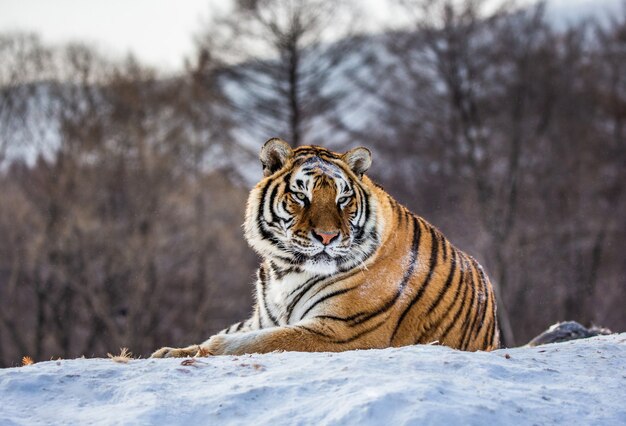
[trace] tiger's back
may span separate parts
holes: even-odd
[[[259,269],[256,290],[257,301],[251,318],[231,326],[200,345],[182,349],[164,348],[154,356],[181,356],[201,348],[210,354],[238,354],[279,350],[310,351],[338,351],[408,345],[435,342],[462,350],[490,350],[500,347],[493,289],[481,266],[472,258],[453,246],[437,229],[399,204],[387,193],[364,175],[371,161],[369,151],[359,148],[340,155],[319,147],[301,147],[292,150],[285,142],[274,139],[267,142],[260,154],[266,177],[251,191],[244,225],[248,242],[264,259]]]
[[[391,288],[395,289],[393,296],[381,306],[377,312],[383,312],[390,304],[394,310],[390,314],[385,332],[388,336],[389,346],[400,346],[420,343],[424,344],[435,342],[462,350],[492,350],[499,347],[499,335],[497,323],[495,296],[491,285],[481,266],[470,256],[455,247],[434,227],[423,219],[411,213],[380,189],[379,198],[387,197],[389,212],[384,217],[393,224],[389,227],[395,230],[388,238],[393,241],[398,233],[404,236],[398,243],[384,244],[377,260],[380,266],[370,269],[384,271],[398,259],[406,259],[395,268],[393,275],[395,283],[389,282]]]

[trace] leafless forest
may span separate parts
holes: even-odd
[[[87,44],[49,45],[35,34],[0,33],[0,366],[16,365],[24,354],[43,361],[52,357],[102,356],[123,346],[144,357],[159,346],[193,344],[250,313],[254,270],[258,261],[243,239],[242,226],[247,190],[262,174],[255,155],[268,137],[279,136],[295,144],[317,144],[341,150],[360,145],[372,148],[374,161],[370,174],[396,198],[442,230],[456,246],[475,256],[485,267],[497,289],[501,327],[508,346],[523,344],[555,321],[568,320],[626,330],[626,45],[626,2],[621,14],[560,27],[547,18],[543,5],[522,9],[509,4],[486,10],[483,1],[407,0],[395,5],[409,26],[373,34],[362,32],[357,1],[238,0],[231,11],[218,14],[195,34],[198,48],[181,73],[166,76],[131,58],[109,59]]]

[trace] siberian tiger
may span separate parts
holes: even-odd
[[[342,351],[356,349],[383,348],[434,342],[461,350],[492,350],[500,347],[494,292],[485,272],[474,259],[451,245],[437,229],[401,205],[365,175],[371,164],[371,151],[361,147],[339,154],[317,146],[304,146],[293,149],[281,139],[271,139],[264,144],[260,154],[264,177],[249,194],[244,227],[247,242],[263,259],[257,274],[255,307],[250,319],[234,324],[201,344],[182,348],[161,348],[152,357],[262,353],[274,351]]]

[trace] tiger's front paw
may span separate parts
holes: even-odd
[[[193,357],[197,355],[202,355],[203,352],[199,345],[193,345],[183,348],[178,348],[164,347],[154,352],[149,358],[165,358],[188,357]]]

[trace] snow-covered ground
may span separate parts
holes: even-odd
[[[394,349],[327,353],[280,353],[234,357],[203,358],[191,363],[182,359],[134,360],[124,364],[105,359],[81,359],[44,362],[24,367],[0,370],[0,424],[184,424],[188,425],[221,424],[414,424],[418,425],[507,424],[626,425],[626,333],[531,348],[504,349],[490,353],[467,353],[436,346],[417,346]]]

